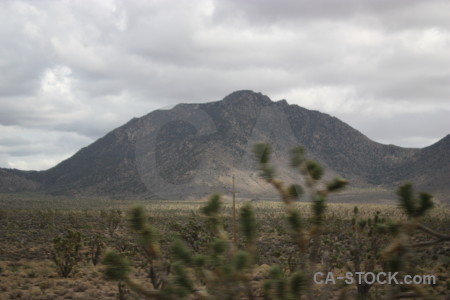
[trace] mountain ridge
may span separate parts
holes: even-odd
[[[265,95],[247,90],[234,92],[215,102],[189,104],[181,103],[168,110],[156,110],[138,118],[134,118],[79,151],[54,167],[44,171],[24,171],[0,168],[0,192],[36,191],[59,195],[98,195],[130,197],[137,196],[172,199],[191,197],[200,197],[213,192],[227,193],[229,186],[229,178],[233,172],[242,179],[238,184],[243,196],[260,197],[274,194],[257,176],[256,166],[251,156],[251,146],[258,141],[267,141],[274,149],[274,161],[278,166],[280,177],[286,180],[298,180],[298,176],[288,166],[288,152],[291,147],[299,144],[305,147],[310,156],[324,164],[330,176],[339,175],[349,179],[354,187],[369,188],[382,186],[390,188],[406,180],[415,182],[417,186],[445,196],[449,192],[450,164],[450,135],[425,148],[404,148],[393,145],[384,145],[371,140],[362,133],[335,117],[280,100],[275,102]]]

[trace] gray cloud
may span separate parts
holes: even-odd
[[[381,0],[370,0],[366,1],[354,0],[333,1],[327,0],[308,1],[304,0],[295,1],[287,0],[276,1],[268,0],[249,0],[244,2],[236,0],[216,2],[215,16],[220,21],[229,20],[237,20],[254,24],[265,27],[274,24],[298,23],[296,24],[313,23],[322,21],[331,22],[347,21],[352,18],[359,19],[366,24],[381,24],[385,27],[392,29],[399,29],[449,25],[449,20],[446,14],[450,5],[446,0],[433,0],[425,2],[418,0],[401,0],[397,1]]]
[[[4,167],[24,169],[44,169],[54,165],[62,160],[67,158],[72,155],[76,151],[90,143],[91,139],[76,133],[60,132],[53,130],[26,128],[15,126],[0,126],[0,131],[2,134],[0,140],[0,161]]]
[[[4,1],[0,3],[0,38],[4,41],[0,46],[0,167],[48,168],[135,116],[140,116],[158,108],[182,102],[197,102],[217,100],[235,90],[250,89],[263,92],[275,100],[284,98],[289,102],[335,115],[379,142],[421,147],[436,141],[448,133],[450,106],[449,98],[450,60],[450,20],[447,13],[450,9],[449,1],[360,1],[352,0],[336,1],[204,0],[168,1],[106,0],[102,1]]]

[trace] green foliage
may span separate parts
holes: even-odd
[[[426,193],[420,193],[418,199],[414,197],[414,191],[411,183],[407,183],[399,187],[397,194],[399,198],[400,204],[401,207],[410,218],[414,218],[423,216],[429,210],[434,206],[431,195]]]
[[[304,227],[304,223],[299,212],[297,211],[290,211],[288,217],[288,222],[295,233],[296,232]]]
[[[315,180],[319,180],[322,177],[323,173],[323,169],[319,163],[315,161],[311,160],[308,160],[306,164],[306,168],[308,173],[311,177],[311,178]]]
[[[423,216],[428,211],[434,207],[434,204],[432,200],[432,195],[425,193],[420,193],[419,198],[419,207],[416,213],[416,216],[419,217]]]
[[[288,189],[289,190],[289,194],[292,199],[297,199],[301,197],[303,193],[303,188],[298,184],[291,184]]]
[[[191,253],[184,244],[184,243],[179,240],[175,240],[175,241],[172,246],[172,251],[174,259],[175,259],[182,262],[187,265],[191,264],[193,259]]]
[[[174,278],[174,283],[178,288],[176,292],[176,295],[180,297],[185,297],[189,295],[193,290],[194,289],[194,285],[190,277],[186,271],[186,269],[184,265],[180,262],[175,262],[172,266],[174,274],[175,280]]]
[[[344,179],[340,178],[335,178],[332,182],[327,185],[327,190],[330,192],[335,192],[340,190],[344,188],[345,188],[348,183],[348,181]]]
[[[242,271],[246,268],[247,268],[251,260],[250,258],[250,254],[248,252],[240,250],[240,251],[237,252],[234,258],[234,265],[236,270],[238,271]]]
[[[240,222],[241,230],[247,243],[252,243],[255,241],[256,237],[256,224],[255,217],[252,210],[250,205],[249,204],[245,204],[240,210]]]
[[[140,234],[138,240],[139,244],[143,246],[144,247],[150,247],[158,243],[158,232],[152,226],[145,224],[147,225],[143,225],[142,230],[140,230]]]
[[[300,271],[296,271],[291,277],[291,281],[290,285],[292,294],[295,298],[299,298],[302,294],[304,291],[307,284],[307,279],[306,275],[302,272]]]
[[[142,206],[135,206],[131,211],[131,215],[129,221],[131,228],[136,231],[139,231],[143,229],[145,223],[145,219],[144,210]]]
[[[206,256],[202,254],[197,254],[199,255],[195,255],[193,259],[194,266],[198,268],[202,268],[206,265],[207,259],[207,257]]]
[[[269,269],[268,279],[264,283],[264,291],[265,299],[294,299],[294,296],[298,298],[301,294],[303,282],[303,278],[300,278],[299,273],[293,273],[289,280],[279,266],[274,266]]]
[[[146,219],[143,207],[139,206],[135,206],[131,211],[130,216],[128,220],[130,227],[138,234],[137,240],[139,244],[149,258],[156,258],[160,255],[160,251],[158,239],[158,233],[155,228],[146,223]]]
[[[221,206],[220,200],[220,196],[216,194],[217,195],[213,195],[209,200],[206,206],[202,208],[202,213],[203,213],[207,216],[211,217],[213,216],[217,216],[220,210]]]
[[[130,264],[128,260],[123,256],[112,251],[108,251],[105,255],[102,261],[102,263],[106,265],[106,269],[104,273],[106,280],[125,280],[130,269]]]
[[[271,182],[273,179],[275,175],[275,169],[268,164],[270,160],[270,157],[272,152],[271,148],[268,144],[261,142],[255,144],[253,150],[254,156],[259,165],[260,174],[259,172],[260,177],[267,181],[267,182]]]
[[[267,181],[267,182],[271,182],[273,179],[275,175],[275,170],[274,168],[267,165],[262,165],[260,168],[260,177]]]
[[[207,203],[201,210],[202,213],[207,216],[212,228],[215,233],[215,234],[220,235],[222,231],[223,231],[220,223],[219,214],[221,207],[220,195],[216,194],[211,197]]]
[[[270,161],[270,157],[272,152],[271,148],[268,144],[260,142],[259,142],[254,145],[253,152],[256,159],[260,164],[266,164]]]
[[[223,254],[227,249],[228,245],[228,243],[226,240],[220,239],[215,239],[212,244],[212,247],[214,254],[219,255]]]
[[[359,227],[362,229],[364,229],[367,223],[367,221],[365,220],[360,220],[358,223]]]
[[[389,256],[387,260],[387,267],[389,271],[394,272],[398,272],[403,270],[404,268],[404,260],[401,256],[397,254],[392,254],[394,255]]]
[[[303,163],[305,159],[304,157],[305,151],[303,147],[298,146],[291,149],[291,159],[290,163],[292,167],[298,167]]]
[[[65,278],[69,276],[73,269],[76,265],[81,259],[80,253],[82,246],[82,238],[80,233],[76,231],[68,230],[62,236],[57,237],[53,240],[53,244],[52,259],[55,263],[57,267],[59,275]]]
[[[318,196],[313,200],[313,210],[314,214],[313,223],[316,225],[322,225],[324,220],[324,215],[326,208],[326,201],[324,197]]]
[[[413,216],[414,215],[416,210],[415,206],[415,202],[413,196],[413,190],[412,185],[411,183],[407,183],[401,186],[400,186],[397,192],[398,197],[399,195],[400,204],[401,206],[404,210],[409,216]]]

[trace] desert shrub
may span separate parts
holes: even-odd
[[[186,222],[177,222],[175,221],[169,222],[168,227],[169,232],[174,233],[179,238],[185,242],[195,253],[204,252],[207,246],[213,237],[213,235],[210,229],[205,222],[203,222],[198,214],[193,215],[189,216]]]
[[[99,233],[94,233],[93,235],[89,237],[87,241],[88,251],[88,256],[93,265],[97,265],[100,259],[102,253],[105,247],[106,246],[104,241],[103,240],[102,235],[98,234]]]
[[[82,238],[80,233],[76,231],[68,230],[62,235],[57,237],[53,240],[53,244],[52,259],[56,265],[59,275],[65,278],[69,276],[73,269],[76,265],[81,259]]]
[[[55,210],[47,209],[45,210],[38,210],[36,213],[37,219],[37,223],[39,228],[42,229],[49,227],[55,227],[55,220],[56,212]]]
[[[103,220],[104,227],[105,227],[108,233],[112,238],[119,227],[120,227],[123,221],[123,212],[119,209],[111,209],[107,211],[101,211],[101,217]]]

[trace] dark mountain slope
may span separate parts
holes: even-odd
[[[338,119],[322,113],[305,109],[296,105],[290,105],[285,101],[272,102],[267,96],[249,91],[237,91],[219,101],[200,104],[180,104],[169,110],[157,110],[121,126],[51,169],[39,172],[24,172],[16,170],[0,170],[0,191],[36,190],[52,194],[120,196],[124,197],[139,196],[173,199],[204,196],[216,191],[229,192],[231,174],[235,174],[240,196],[273,196],[273,191],[258,178],[251,151],[253,144],[258,141],[265,141],[271,144],[274,150],[274,162],[278,167],[280,177],[289,180],[298,180],[297,174],[287,167],[289,149],[295,145],[303,145],[311,157],[318,160],[325,165],[330,176],[338,174],[348,178],[355,187],[391,186],[405,180],[417,181],[421,187],[440,193],[448,190],[450,166],[450,136],[429,147],[422,149],[410,149],[376,143]]]
[[[15,169],[8,169],[0,168],[0,192],[7,192],[14,193],[12,192],[34,191],[40,188],[40,184],[38,180],[39,176],[39,172],[33,171],[23,171]]]
[[[133,134],[137,129],[136,124],[137,119],[134,119],[126,124],[114,130],[90,145],[78,151],[75,155],[43,173],[40,180],[44,190],[52,194],[67,194],[76,195],[80,194],[109,195],[138,194],[146,192],[145,187],[139,179],[139,175],[136,168]]]
[[[418,149],[413,149],[403,148],[392,145],[383,145],[375,142],[369,139],[358,131],[334,117],[315,111],[310,111],[294,105],[289,105],[289,120],[293,130],[300,144],[305,146],[308,150],[316,155],[332,169],[344,176],[358,183],[365,183],[377,185],[387,183],[388,174],[395,173],[398,168],[407,162],[414,160],[414,155],[421,151]]]
[[[450,194],[450,135],[448,135],[436,143],[428,147],[422,149],[416,153],[414,159],[404,164],[393,176],[393,182],[400,182],[406,179],[417,184],[420,188],[432,191],[437,191],[443,193]]]

